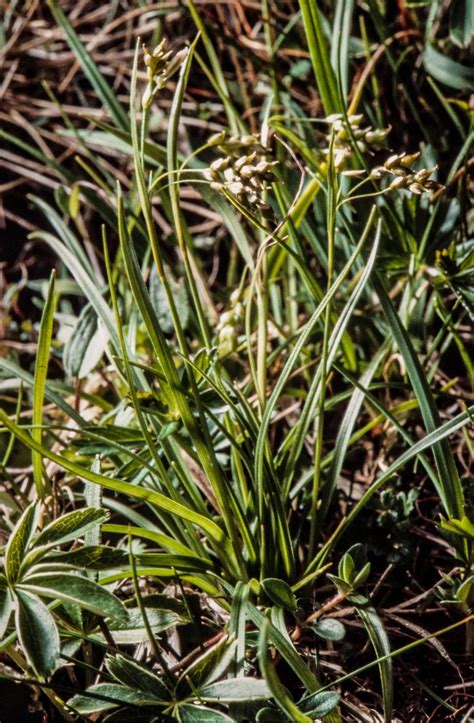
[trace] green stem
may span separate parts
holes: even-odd
[[[326,397],[326,386],[328,374],[328,360],[331,319],[331,303],[328,303],[325,311],[321,365],[321,376],[318,406],[318,413],[316,419],[316,431],[314,461],[314,471],[311,501],[310,534],[308,553],[308,562],[314,557],[316,544],[317,528],[317,514],[319,495],[321,484],[321,469],[323,446],[324,422],[324,409]],[[335,229],[337,206],[337,198],[333,157],[334,135],[331,139],[329,154],[328,178],[327,218],[328,242],[327,287],[327,294],[333,282],[334,270]]]

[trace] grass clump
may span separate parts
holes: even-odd
[[[467,198],[467,160],[472,133],[466,98],[469,84],[459,3],[448,18],[420,5],[394,17],[384,3],[309,3],[228,7],[195,3],[151,9],[152,32],[144,9],[125,11],[133,28],[122,79],[113,84],[114,65],[102,66],[75,13],[50,0],[48,22],[84,75],[74,92],[84,112],[76,119],[57,97],[66,89],[45,82],[44,91],[62,118],[53,130],[33,118],[27,127],[34,143],[12,127],[3,132],[15,175],[35,164],[37,188],[27,195],[34,224],[15,211],[9,218],[30,231],[24,254],[42,253],[56,269],[47,281],[11,277],[6,302],[7,353],[0,361],[5,408],[1,409],[4,559],[0,582],[1,651],[8,665],[5,677],[39,687],[47,714],[69,720],[217,721],[409,720],[417,709],[427,716],[470,715],[458,673],[472,652],[473,518],[469,471],[473,371],[469,352],[473,270],[472,217]],[[447,71],[453,64],[465,70],[450,89]],[[52,153],[49,145],[74,149],[74,160]],[[109,41],[125,19],[108,18]],[[229,32],[254,26],[254,41]],[[37,324],[19,324],[23,306]],[[415,76],[408,71],[414,54],[422,62]],[[440,111],[447,122],[441,133],[433,118]],[[25,339],[37,341],[35,362]],[[435,680],[423,658],[443,677]]]

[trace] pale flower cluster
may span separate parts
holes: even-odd
[[[232,136],[228,138],[223,133],[215,136],[209,140],[209,145],[217,145],[219,149],[224,155],[216,160],[204,171],[204,175],[214,190],[229,193],[242,203],[254,210],[268,210],[268,206],[264,198],[269,183],[276,179],[274,169],[278,162],[268,160],[268,149],[262,146],[259,140],[256,136],[249,135],[240,137]]]

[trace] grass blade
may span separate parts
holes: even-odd
[[[87,78],[105,107],[108,109],[111,117],[119,128],[126,130],[129,124],[127,116],[124,110],[117,100],[116,96],[104,78],[90,54],[84,46],[64,13],[58,4],[56,0],[47,0],[48,5],[53,15],[55,20],[65,33],[67,42],[82,68]]]
[[[52,271],[48,292],[41,319],[34,375],[33,392],[33,438],[40,444],[42,437],[42,426],[43,408],[46,382],[53,327],[55,307],[55,272]],[[49,482],[43,470],[43,462],[40,454],[33,452],[32,457],[34,481],[38,498],[42,500],[49,492]]]
[[[394,339],[404,360],[409,377],[416,397],[418,401],[425,426],[428,433],[433,433],[441,427],[441,420],[430,388],[420,362],[411,342],[410,338],[401,321],[387,292],[380,276],[376,275],[373,281],[374,288],[378,296]],[[460,519],[464,513],[464,494],[451,449],[446,440],[433,443],[433,452],[439,477],[437,491],[448,515]]]

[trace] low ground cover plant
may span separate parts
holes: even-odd
[[[12,280],[4,300],[7,352],[0,357],[3,521],[0,578],[1,676],[41,690],[40,707],[48,720],[232,721],[408,720],[471,720],[466,683],[473,643],[472,383],[472,336],[474,263],[468,170],[472,131],[467,96],[474,82],[464,57],[474,29],[468,2],[408,4],[394,21],[387,3],[300,3],[169,4],[124,14],[153,24],[152,38],[136,26],[127,56],[128,107],[94,54],[94,41],[81,36],[77,13],[54,0],[48,1],[48,20],[83,74],[79,118],[61,106],[49,84],[43,88],[61,117],[54,136],[33,124],[29,139],[7,124],[2,139],[43,181],[52,173],[54,194],[31,189],[26,198],[37,220],[27,242],[51,260],[52,273],[25,284]],[[25,287],[38,318],[34,325],[18,322]],[[73,144],[74,162],[50,152],[49,143]],[[252,40],[232,39],[228,27],[252,28]],[[14,34],[15,8],[4,28]],[[26,339],[36,342],[33,355],[22,347]],[[418,70],[413,78],[406,67],[415,58]],[[443,113],[442,132],[430,116]],[[404,113],[414,126],[397,128]],[[396,84],[391,104],[384,88]],[[311,84],[312,106],[302,89]],[[92,88],[93,107],[83,100]]]

